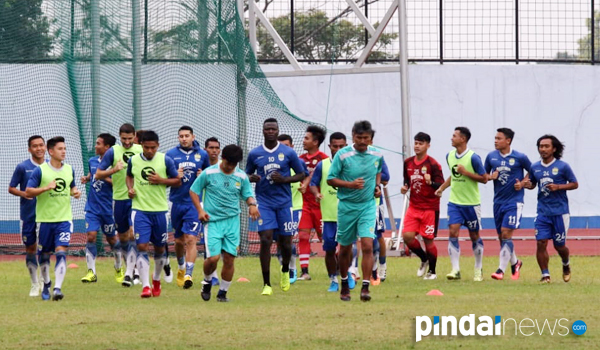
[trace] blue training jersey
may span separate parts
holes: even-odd
[[[381,181],[384,182],[389,182],[390,178],[390,173],[387,165],[382,155],[382,162]]]
[[[276,147],[270,150],[263,145],[257,147],[250,151],[245,169],[247,174],[251,175],[255,173],[261,177],[260,181],[256,185],[255,191],[259,205],[270,208],[288,208],[292,206],[291,186],[287,183],[280,184],[272,182],[271,174],[276,171],[285,177],[291,176],[290,171],[292,168],[296,174],[302,173],[306,173],[304,163],[297,155],[293,149],[278,142]]]
[[[552,192],[545,187],[550,184],[564,184],[578,182],[570,166],[566,162],[556,159],[549,164],[543,164],[540,160],[531,166],[530,178],[532,182],[537,184],[538,188],[538,196],[537,213],[542,215],[549,216],[568,214],[569,210],[568,200],[566,190],[560,190]]]
[[[112,215],[112,198],[113,200],[112,184],[102,180],[97,180],[95,177],[96,172],[101,162],[101,158],[98,155],[89,159],[90,188],[85,208],[85,211],[91,213],[99,215]]]
[[[194,141],[192,149],[186,150],[179,145],[168,151],[166,155],[172,159],[173,159],[176,169],[183,168],[184,174],[183,178],[181,180],[182,183],[180,187],[171,187],[170,190],[169,200],[174,203],[192,203],[189,193],[191,186],[196,179],[198,170],[203,170],[210,166],[208,154],[205,150],[201,149],[198,142]]]
[[[27,187],[27,184],[34,170],[40,166],[31,159],[28,159],[17,165],[10,181],[9,187],[18,187],[20,191],[25,191]],[[36,204],[36,198],[28,199],[21,197],[20,200],[20,217],[23,222],[35,222]]]
[[[500,151],[494,150],[487,155],[484,166],[486,172],[491,173],[497,171],[499,172],[498,179],[493,181],[494,187],[494,204],[503,204],[520,202],[521,204],[524,200],[524,190],[516,191],[514,187],[517,179],[520,181],[523,180],[525,171],[530,172],[531,162],[525,154],[512,150],[506,155],[502,155]]]

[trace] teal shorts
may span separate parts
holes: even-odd
[[[376,210],[376,204],[374,200],[368,202],[358,203],[339,201],[338,206],[338,229],[336,239],[341,246],[347,246],[352,245],[358,238],[375,238]]]
[[[236,216],[216,221],[210,221],[204,225],[204,236],[206,252],[206,257],[219,256],[223,250],[225,252],[237,257],[237,251],[240,241],[240,218],[237,214]]]

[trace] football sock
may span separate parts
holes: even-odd
[[[27,253],[26,258],[26,265],[29,272],[32,284],[37,284],[38,282],[38,264],[35,253]]]
[[[484,248],[483,242],[481,238],[474,242],[473,242],[472,246],[475,259],[475,269],[480,269],[482,268],[482,264]]]
[[[89,242],[87,243],[86,244],[86,261],[88,270],[92,270],[95,275],[96,273],[96,267],[95,265],[97,253],[97,248],[95,243],[91,243]]]
[[[459,242],[458,238],[450,237],[449,240],[448,249],[448,253],[450,257],[452,266],[453,271],[460,271],[459,261],[460,255],[460,249]]]
[[[61,289],[65,276],[66,272],[66,252],[62,251],[58,251],[60,252],[56,252],[55,278],[55,283],[54,288],[57,289]]]
[[[149,257],[147,252],[138,252],[137,257],[137,264],[139,271],[140,275],[140,279],[143,287],[150,287],[149,274],[150,265],[149,264]]]

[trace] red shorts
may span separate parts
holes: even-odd
[[[424,238],[433,240],[437,235],[439,216],[439,211],[415,209],[410,206],[409,207],[404,217],[404,221],[403,232],[415,232]]]
[[[316,232],[320,234],[322,231],[321,223],[322,217],[320,209],[303,209],[302,214],[298,227],[299,230],[308,230],[315,229]]]

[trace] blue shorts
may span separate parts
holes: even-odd
[[[37,243],[37,223],[34,221],[21,221],[21,230],[22,240],[24,244],[24,245],[28,246],[33,245]]]
[[[150,242],[152,242],[154,246],[164,246],[167,242],[168,235],[167,214],[166,212],[148,212],[133,210],[132,213],[132,219],[134,235],[136,240],[136,244],[144,244]]]
[[[378,239],[382,237],[384,232],[385,232],[385,225],[383,211],[383,205],[379,205],[377,208],[376,230],[376,238]]]
[[[101,229],[104,234],[108,237],[112,237],[116,235],[114,227],[115,227],[114,222],[112,215],[100,215],[88,212],[85,213],[86,228],[86,232],[97,232]]]
[[[323,240],[323,250],[327,252],[336,250],[338,244],[336,240],[337,230],[337,222],[323,222],[322,238]]]
[[[496,229],[498,234],[501,234],[501,228],[518,229],[520,225],[520,220],[522,215],[523,203],[519,202],[507,204],[494,204],[493,208],[494,214],[494,218]]]
[[[181,238],[184,234],[197,236],[202,229],[202,225],[198,218],[198,213],[195,207],[192,203],[173,203],[171,210],[171,220],[174,231],[174,238]]]
[[[292,214],[293,226],[293,235],[297,235],[298,233],[298,226],[302,216],[302,210],[300,209],[298,210],[293,210]]]
[[[259,205],[260,218],[258,220],[258,232],[261,232],[269,230],[273,230],[273,239],[276,240],[278,235],[287,236],[292,236],[294,233],[293,211],[291,207],[274,209],[262,206]]]
[[[132,205],[132,201],[130,200],[115,200],[113,206],[113,213],[115,224],[116,229],[119,234],[126,233],[132,225],[131,216]]]
[[[538,214],[535,220],[535,228],[536,240],[545,240],[552,239],[554,246],[561,247],[565,245],[570,221],[570,215],[568,214],[550,216],[546,216]]]
[[[471,206],[467,206],[459,205],[452,203],[448,203],[448,225],[459,224],[466,227],[469,231],[474,232],[481,230],[481,209],[480,205]]]
[[[65,222],[49,223],[39,223],[39,235],[38,250],[43,253],[54,252],[57,246],[61,246],[68,247],[70,242],[71,235],[73,232],[73,225],[71,221],[63,221]]]

